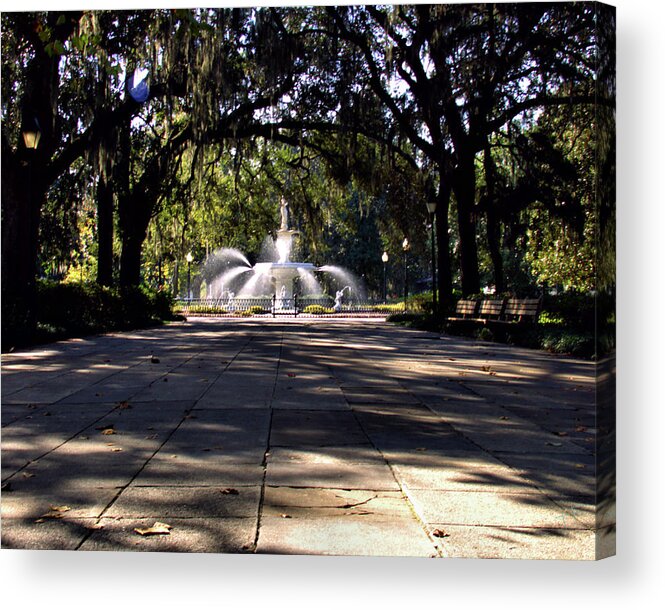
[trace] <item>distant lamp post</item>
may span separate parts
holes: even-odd
[[[191,251],[186,256],[186,260],[188,264],[187,273],[188,271],[187,280],[187,298],[191,300],[191,265],[193,258]]]
[[[387,292],[386,271],[386,267],[389,257],[386,251],[384,251],[381,258],[383,263],[383,301],[386,302],[387,298]]]
[[[430,216],[431,226],[431,257],[432,279],[433,310],[433,314],[435,318],[438,316],[437,280],[436,267],[435,233],[435,220],[437,203],[436,200],[432,200],[426,202],[428,212]]]
[[[407,256],[410,246],[408,239],[405,237],[402,243],[402,247],[404,255],[404,307],[406,312],[407,307],[408,287],[407,262]]]
[[[22,134],[24,142],[26,148],[33,150],[37,149],[41,136],[41,132],[39,123],[36,117],[32,116],[23,119],[22,130]]]

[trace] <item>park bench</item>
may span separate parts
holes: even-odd
[[[455,315],[448,317],[448,321],[469,320],[475,320],[478,306],[478,300],[468,299],[461,299],[457,302]]]
[[[455,315],[448,317],[448,321],[455,322],[463,321],[484,324],[496,324],[536,323],[542,306],[542,298],[530,298],[524,299],[512,298],[510,299],[488,299],[480,301],[469,299],[463,299],[457,302]]]
[[[483,300],[480,305],[479,314],[480,320],[484,322],[491,321],[495,321],[500,319],[504,311],[504,307],[506,303],[506,299],[492,299],[490,300]]]
[[[528,298],[522,299],[512,298],[507,300],[501,319],[497,322],[504,323],[536,323],[542,307],[542,298]]]

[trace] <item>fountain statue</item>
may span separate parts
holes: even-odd
[[[351,287],[347,285],[342,288],[342,289],[337,291],[336,294],[333,308],[335,312],[340,313],[342,306],[342,302],[344,290],[347,289],[351,290]]]
[[[280,208],[281,222],[280,231],[289,231],[288,223],[289,225],[289,219],[288,204],[282,196],[280,203]]]
[[[289,309],[294,302],[294,283],[296,279],[300,282],[299,294],[304,295],[316,295],[323,297],[323,290],[314,272],[326,273],[334,277],[337,283],[344,286],[337,294],[335,301],[336,311],[341,310],[341,304],[345,289],[358,295],[356,278],[346,270],[340,267],[329,265],[318,267],[311,263],[291,260],[294,238],[299,235],[298,231],[290,227],[289,203],[282,197],[279,202],[280,224],[274,239],[267,235],[259,261],[254,265],[239,251],[232,248],[223,248],[213,253],[208,259],[202,274],[206,280],[211,298],[220,298],[233,287],[235,299],[273,296],[276,309]]]

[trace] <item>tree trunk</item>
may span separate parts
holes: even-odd
[[[459,164],[454,173],[453,188],[456,197],[460,247],[460,267],[463,295],[475,294],[480,292],[480,283],[476,236],[476,220],[474,216],[475,192],[475,167],[473,154],[462,154]]]
[[[122,241],[122,248],[120,264],[120,286],[123,288],[140,286],[141,281],[141,259],[142,245],[146,235],[146,230],[141,231],[140,227],[136,226],[129,230],[123,230]]]
[[[450,185],[442,172],[437,199],[436,224],[437,258],[439,275],[438,280],[440,303],[440,311],[443,315],[452,308],[452,276],[450,250],[449,225],[448,217],[450,201]]]
[[[111,286],[113,282],[113,214],[114,206],[113,185],[111,181],[107,179],[106,173],[101,172],[97,188],[97,202],[98,224],[97,228],[98,238],[98,253],[97,276],[97,283],[103,286]]]
[[[489,252],[493,267],[494,273],[495,289],[497,294],[503,293],[505,289],[504,278],[503,259],[501,253],[500,226],[500,222],[497,216],[495,190],[495,178],[494,165],[489,144],[484,148],[484,161],[485,179],[487,187],[487,196],[486,200],[487,206],[486,214],[487,222],[487,236]]]
[[[41,208],[45,199],[44,186],[40,180],[39,163],[36,158],[37,152],[23,149],[17,154],[3,151],[2,164],[2,191],[1,196],[2,218],[2,304],[3,346],[7,346],[22,343],[32,335],[36,327],[37,303],[36,284],[39,228]]]
[[[497,217],[496,212],[493,206],[493,201],[490,201],[487,213],[487,230],[488,246],[491,260],[493,265],[494,273],[495,289],[497,294],[505,292],[505,286],[503,264],[503,258],[501,252],[500,229],[500,223]]]

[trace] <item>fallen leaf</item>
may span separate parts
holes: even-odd
[[[239,491],[237,489],[231,488],[226,488],[222,490],[219,492],[225,495],[239,495]]]
[[[60,519],[64,518],[64,513],[70,511],[71,509],[69,506],[63,505],[61,506],[50,506],[50,511],[40,516],[42,517],[40,518]]]
[[[36,476],[35,474],[28,472],[23,472],[22,475],[23,478],[32,478]]]
[[[564,431],[560,431],[562,432],[557,432],[557,436],[561,437],[565,437],[568,436],[568,433]]]
[[[121,452],[122,450],[122,448],[118,447],[114,447],[110,450],[113,452]]]
[[[432,533],[433,536],[440,538],[449,537],[450,535],[442,530],[440,529],[435,529]]]
[[[286,519],[290,519],[292,518],[291,515],[289,515],[284,513],[280,515],[281,517]]]
[[[116,431],[112,428],[105,428],[107,429],[103,429],[101,432],[102,435],[115,435],[116,433]]]
[[[158,535],[169,535],[172,528],[173,527],[168,524],[160,522],[155,522],[154,525],[148,528],[135,528],[134,531],[139,534],[143,536]]]
[[[119,403],[118,408],[122,410],[132,408],[130,404],[126,401],[123,401]]]
[[[583,426],[579,426],[575,428],[576,433],[577,432],[585,432],[587,431],[587,427]]]
[[[44,523],[45,520],[42,518],[40,518],[35,520],[35,523]]]
[[[501,416],[499,419],[503,421],[505,421],[509,420],[509,417],[507,416]]]
[[[587,467],[583,464],[579,463],[577,464],[575,464],[575,468],[580,469],[584,469]]]

